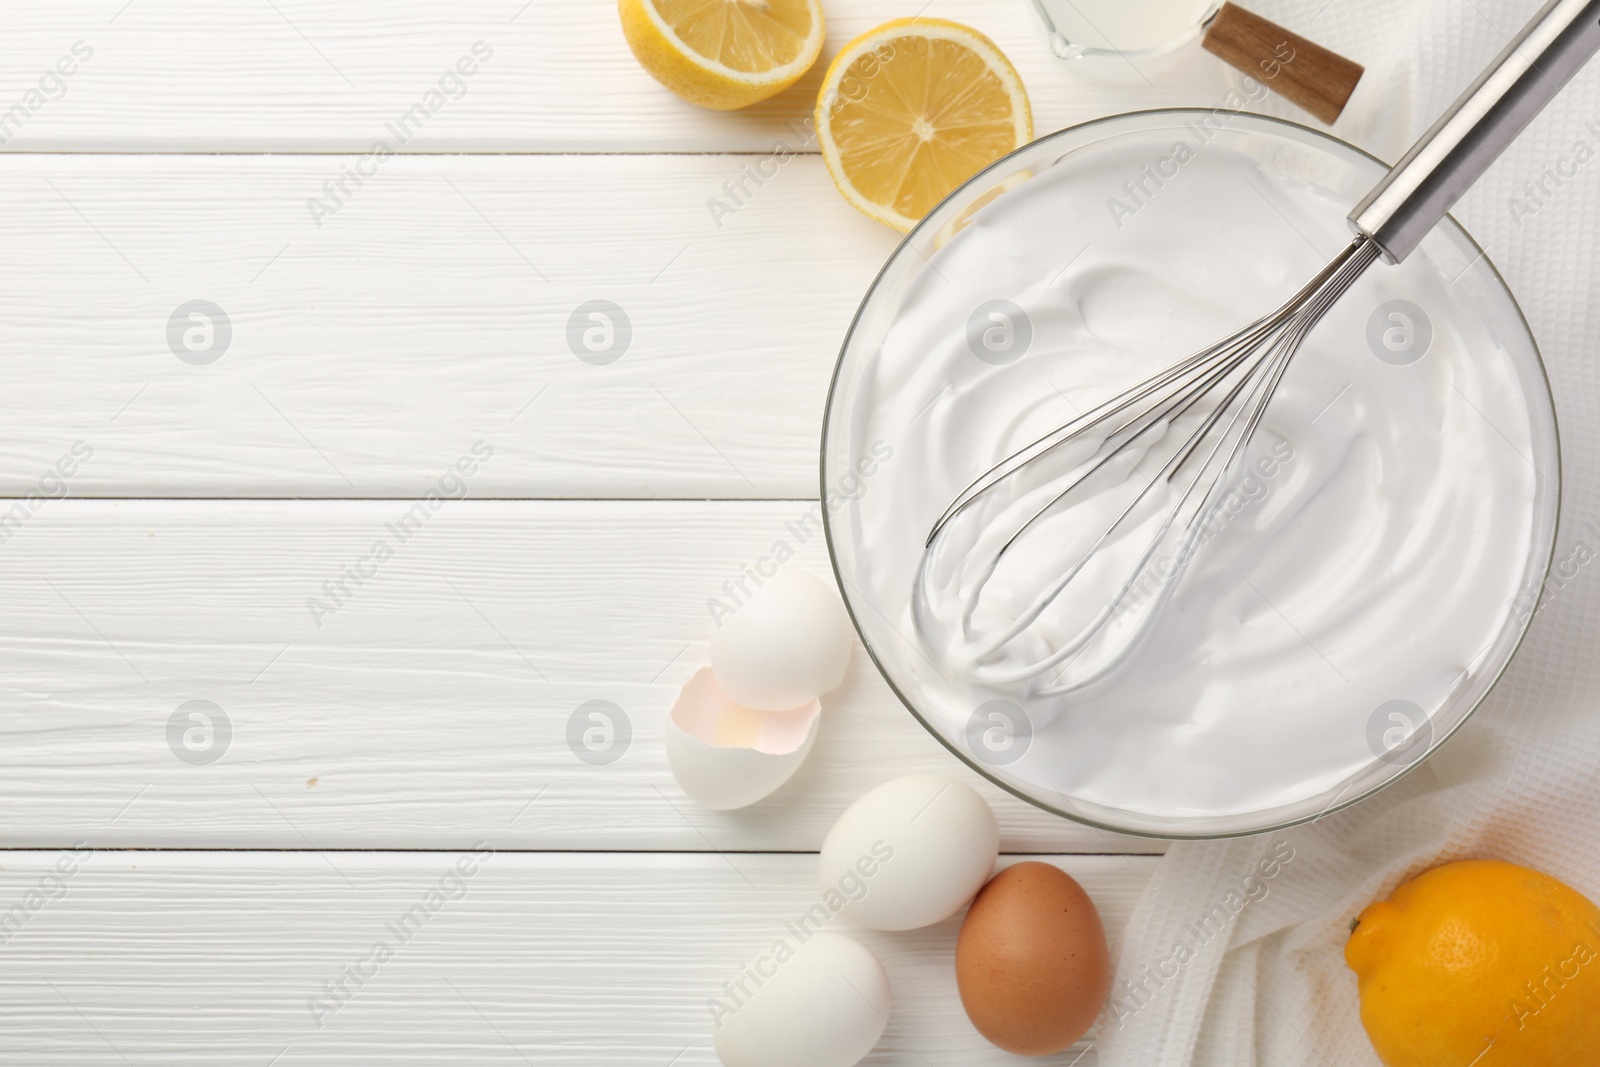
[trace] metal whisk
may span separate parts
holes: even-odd
[[[951,503],[929,532],[913,604],[919,627],[927,631],[933,614],[925,589],[943,582],[960,584],[960,627],[988,682],[1006,684],[1047,677],[1083,654],[1125,608],[1163,546],[1173,546],[1143,607],[1163,601],[1197,548],[1229,473],[1237,469],[1292,359],[1320,320],[1380,256],[1391,265],[1405,259],[1466,190],[1600,47],[1600,0],[1552,0],[1349,215],[1356,238],[1322,272],[1277,310],[1109,399],[1012,453],[974,480]],[[1104,532],[1082,537],[1089,545],[994,635],[975,639],[974,616],[995,572],[1022,537],[1063,514],[1069,502],[1103,496],[1108,489],[1116,495]],[[1077,612],[1074,637],[994,663],[991,657],[1019,639],[1088,572],[1103,580],[1106,554],[1113,544],[1119,548],[1111,598]],[[954,552],[979,553],[980,563],[965,582],[950,576],[940,553],[956,526],[965,527]],[[1070,683],[1056,679],[1039,693],[1064,693],[1086,682],[1081,676]],[[1094,678],[1121,655],[1116,647],[1098,656]],[[1038,461],[1053,453],[1065,475],[1043,470]],[[1123,542],[1148,528],[1151,536],[1130,551]],[[1015,491],[1007,497],[995,491],[1009,483]]]

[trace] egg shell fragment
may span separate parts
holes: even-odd
[[[970,787],[939,775],[912,775],[888,782],[863,796],[842,814],[823,842],[818,878],[825,893],[837,893],[845,899],[838,913],[859,926],[888,931],[917,929],[946,919],[967,903],[988,879],[998,858],[1000,832],[989,805]]]
[[[969,1018],[984,1037],[1002,1050],[1021,1056],[1049,1056],[1069,1048],[1086,1034],[1105,1005],[1111,981],[1109,953],[1102,921],[1090,897],[1072,877],[1049,863],[1023,861],[1000,872],[979,892],[965,918],[956,944],[955,965],[958,990]]]
[[[723,1067],[852,1067],[870,1053],[887,1026],[891,1004],[891,990],[887,974],[875,955],[855,941],[838,933],[819,931],[795,949],[789,941],[781,942],[790,952],[774,952],[765,957],[772,972],[743,1004],[733,1007],[729,1014],[718,1014],[714,1027],[714,1047]]]
[[[686,795],[710,810],[731,810],[749,806],[772,794],[799,770],[814,744],[820,720],[820,702],[813,700],[803,706],[779,712],[760,712],[738,705],[720,690],[710,669],[704,667],[687,681],[669,715],[663,734],[669,768]]]
[[[843,604],[833,587],[791,565],[782,567],[755,590],[749,599],[721,621],[709,642],[710,661],[721,690],[738,703],[757,710],[776,711],[798,707],[837,687],[843,681],[852,646],[852,629]]]

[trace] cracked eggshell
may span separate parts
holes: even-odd
[[[745,1002],[716,1017],[714,1048],[724,1067],[852,1067],[868,1055],[881,1038],[889,1020],[892,991],[884,967],[869,950],[846,936],[826,931],[816,932],[795,951],[782,941],[785,951],[762,958],[772,972]]]
[[[749,708],[768,711],[795,708],[837,687],[843,680],[852,646],[852,629],[841,599],[830,585],[791,565],[782,567],[752,594],[749,600],[723,620],[710,639],[710,661],[721,689],[737,702]]]
[[[713,810],[731,810],[754,804],[777,790],[800,768],[816,739],[821,707],[817,699],[785,711],[763,712],[740,705],[721,691],[710,668],[702,668],[686,683],[668,717],[664,735],[668,764],[681,789],[700,805]]]

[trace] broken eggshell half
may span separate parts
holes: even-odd
[[[665,729],[665,748],[670,769],[683,791],[700,805],[713,810],[731,810],[751,805],[773,793],[799,769],[814,743],[820,718],[821,702],[815,699],[797,708],[775,712],[757,711],[738,704],[721,691],[709,666],[696,672],[683,688],[668,717]]]

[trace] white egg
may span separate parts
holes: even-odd
[[[781,787],[801,766],[815,742],[820,716],[820,703],[814,700],[800,707],[778,712],[759,712],[737,704],[721,692],[709,667],[699,670],[684,687],[670,713],[663,734],[669,767],[684,792],[702,806],[715,810],[732,810],[756,803]]]
[[[721,689],[740,704],[760,710],[783,710],[801,705],[837,687],[843,680],[852,645],[851,623],[833,587],[791,565],[782,567],[721,623],[710,638],[710,661]]]
[[[871,952],[847,936],[819,931],[797,948],[787,941],[791,954],[770,952],[757,961],[757,966],[769,972],[748,998],[736,993],[741,1001],[727,1014],[718,1014],[714,1027],[714,1047],[723,1067],[853,1067],[874,1048],[887,1025],[891,1003],[890,985],[884,968]]]
[[[869,792],[843,813],[825,839],[820,857],[819,882],[824,891],[843,901],[837,912],[857,925],[880,930],[912,930],[947,919],[968,902],[987,881],[999,856],[998,823],[987,803],[972,788],[941,776],[915,775],[893,780]]]

